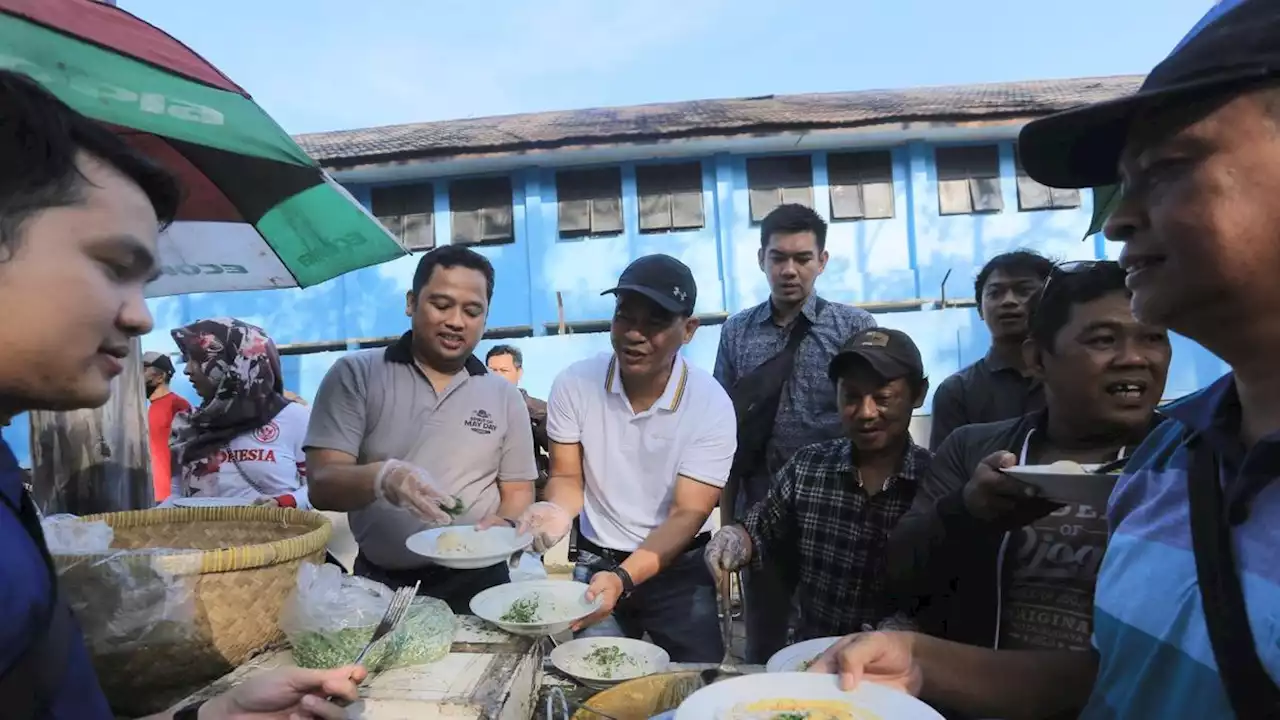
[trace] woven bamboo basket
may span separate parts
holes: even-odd
[[[85,521],[102,520],[114,528],[112,551],[96,555],[55,555],[62,589],[82,625],[98,677],[115,713],[135,716],[158,712],[244,663],[249,657],[284,638],[277,622],[283,605],[294,588],[299,567],[304,562],[322,562],[332,524],[319,513],[286,508],[214,507],[185,509],[157,509],[84,516]],[[121,618],[136,618],[151,614],[141,631],[136,623],[121,623]],[[120,550],[158,550],[120,555]]]

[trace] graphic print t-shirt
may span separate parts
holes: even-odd
[[[178,479],[184,496],[245,498],[276,497],[287,494],[293,495],[299,508],[310,509],[305,486],[306,470],[303,446],[310,414],[309,408],[296,403],[290,403],[269,423],[249,433],[242,434],[205,462],[184,466]]]
[[[1071,504],[1010,534],[1004,562],[1013,562],[1012,580],[1001,604],[1000,649],[1055,649],[1086,650],[1091,647],[1093,597],[1098,571],[1108,539],[1105,501],[1101,504]]]
[[[178,413],[191,410],[191,405],[186,399],[175,393],[170,393],[151,402],[148,411],[149,442],[152,464],[155,499],[158,503],[164,500],[171,494],[171,481],[172,475],[170,441],[172,421]]]

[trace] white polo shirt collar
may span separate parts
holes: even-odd
[[[686,392],[689,380],[689,368],[683,355],[677,354],[674,365],[663,394],[649,409],[638,413],[631,411],[637,417],[645,417],[658,410],[674,413],[678,410]],[[621,398],[628,410],[632,410],[621,379],[619,364],[615,353],[610,359],[604,382],[605,391]]]

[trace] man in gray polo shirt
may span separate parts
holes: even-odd
[[[470,599],[479,591],[510,580],[506,564],[478,570],[452,570],[434,565],[405,548],[405,539],[416,532],[445,524],[513,523],[532,502],[536,475],[528,410],[517,387],[490,373],[472,353],[482,336],[495,276],[488,259],[462,246],[442,246],[422,256],[407,298],[406,313],[412,320],[412,330],[388,348],[358,352],[340,358],[328,372],[317,393],[305,446],[313,504],[319,509],[348,512],[350,526],[360,548],[354,572],[396,588],[421,581],[421,593],[446,600],[456,612],[467,612]]]

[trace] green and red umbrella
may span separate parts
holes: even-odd
[[[350,271],[404,255],[405,248],[288,136],[243,90],[197,54],[166,33],[121,9],[92,0],[0,0],[0,67],[29,74],[73,108],[115,129],[121,136],[180,175],[186,194],[176,223],[160,238],[162,277],[149,286],[148,295],[311,286]]]

